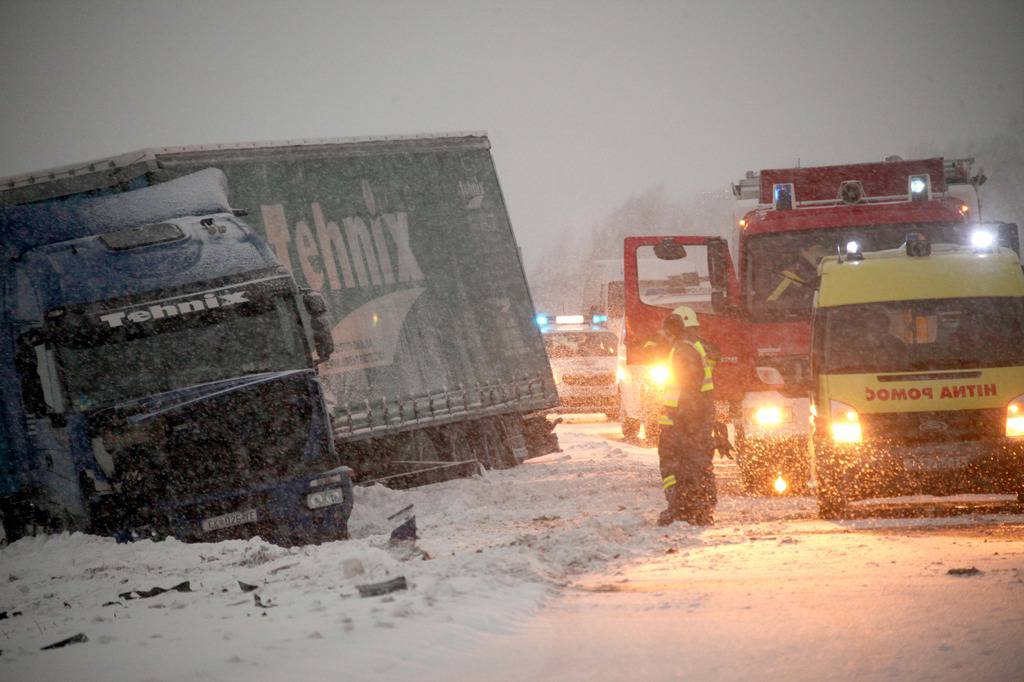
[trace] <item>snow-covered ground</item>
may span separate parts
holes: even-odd
[[[286,550],[258,541],[195,545],[172,542],[119,545],[106,539],[77,535],[25,539],[0,552],[0,680],[562,679],[596,680],[643,679],[1024,679],[1024,515],[1004,498],[970,498],[908,515],[905,508],[841,523],[818,521],[808,498],[756,499],[736,495],[735,470],[725,462],[718,467],[721,496],[716,525],[700,530],[679,523],[665,530],[653,524],[662,501],[654,451],[617,442],[615,424],[574,422],[558,427],[563,451],[512,469],[412,490],[360,489],[352,525],[354,541]],[[387,545],[390,513],[415,504],[421,548],[428,556]],[[400,576],[406,577],[410,589],[362,599],[355,586]],[[191,591],[127,600],[120,593],[175,585],[188,580]],[[41,652],[41,647],[81,633],[88,641]],[[975,567],[980,574],[950,575],[948,570]],[[259,589],[243,593],[239,580]]]

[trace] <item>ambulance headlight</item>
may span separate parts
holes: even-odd
[[[831,431],[833,441],[840,443],[858,443],[862,441],[862,432],[858,414],[854,408],[838,401],[831,401],[830,405],[831,411]]]
[[[663,364],[657,364],[649,367],[648,370],[648,376],[650,380],[658,386],[662,386],[667,383],[670,375],[670,371],[668,366]]]
[[[986,250],[992,248],[995,242],[995,236],[990,230],[978,229],[971,232],[970,239],[972,247],[979,250]]]
[[[535,317],[535,323],[539,326],[544,326],[548,324],[548,316],[543,314],[537,314]]]
[[[1024,396],[1020,396],[1010,402],[1007,407],[1006,426],[1005,436],[1015,438],[1024,437]]]
[[[852,241],[847,242],[846,246],[846,250],[847,254],[859,253],[860,249],[860,244],[856,241],[850,240]]]

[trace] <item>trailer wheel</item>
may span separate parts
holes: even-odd
[[[634,442],[638,437],[640,426],[640,421],[629,417],[623,417],[621,420],[621,429],[623,437],[626,441]]]
[[[837,478],[833,469],[834,463],[829,463],[827,455],[819,458],[816,470],[818,513],[820,518],[828,520],[834,520],[846,518],[848,510],[848,497],[843,491],[841,482]]]

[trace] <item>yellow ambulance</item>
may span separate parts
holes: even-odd
[[[819,266],[820,284],[815,298],[812,331],[811,461],[821,517],[841,518],[850,500],[908,494],[943,495],[970,492],[1015,494],[1024,502],[1024,272],[1015,252],[998,246],[994,235],[981,230],[972,237],[972,247],[928,243],[920,234],[911,234],[902,248],[862,254],[852,240],[842,255],[826,257]]]

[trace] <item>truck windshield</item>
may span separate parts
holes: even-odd
[[[874,251],[900,247],[909,232],[921,232],[932,242],[967,243],[968,231],[966,225],[951,223],[910,224],[878,225],[832,229],[817,229],[759,235],[750,237],[746,244],[745,298],[750,317],[755,321],[805,320],[810,318],[813,296],[817,286],[817,266],[825,255],[834,255],[850,241],[857,241],[862,251]],[[1015,241],[1004,245],[1016,248]]]
[[[843,306],[827,309],[824,327],[823,370],[825,374],[840,374],[986,368],[1024,365],[1024,298],[993,297],[891,302]]]
[[[614,357],[617,352],[617,337],[612,332],[549,332],[544,335],[545,347],[550,358],[595,357]]]
[[[304,368],[309,365],[296,304],[291,295],[280,295],[252,297],[243,304],[214,308],[137,324],[127,322],[113,329],[106,325],[84,323],[72,326],[59,335],[57,349],[71,403],[77,410],[87,410],[128,400],[204,383],[262,372]]]

